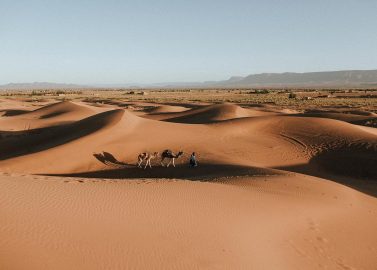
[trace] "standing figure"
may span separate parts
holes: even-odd
[[[192,167],[197,167],[198,165],[196,158],[196,156],[195,152],[193,152],[190,157],[189,162],[189,166]]]

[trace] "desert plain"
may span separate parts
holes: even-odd
[[[84,89],[79,91],[2,91],[0,102],[0,270],[34,269],[237,269],[377,269],[377,95],[375,90],[326,90],[180,89],[92,90]],[[162,167],[159,156],[151,160],[152,168],[137,168],[137,156],[144,152],[161,152],[166,149],[184,154],[175,160],[176,166]],[[196,153],[199,166],[194,168],[187,166],[192,151]]]

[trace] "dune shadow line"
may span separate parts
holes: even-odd
[[[6,139],[0,140],[0,149],[3,149],[0,153],[0,160],[3,160],[20,156],[34,153],[65,144],[93,133],[107,126],[110,122],[119,117],[124,113],[119,110],[111,110],[94,115],[76,122],[62,125],[29,130],[6,132]]]
[[[105,158],[103,154],[99,155],[96,154],[96,158],[101,162],[112,167],[111,164],[115,164],[122,165],[122,168],[113,168],[106,170],[102,170],[64,174],[47,174],[50,176],[64,176],[71,177],[94,178],[121,179],[138,179],[142,178],[159,179],[159,178],[172,179],[201,180],[212,180],[218,178],[237,176],[261,176],[280,175],[283,173],[276,170],[264,168],[255,167],[220,164],[202,164],[198,167],[192,168],[185,164],[177,164],[176,167],[168,167],[168,168],[152,164],[153,168],[142,169],[137,167],[136,165],[132,165],[120,162],[115,159],[115,163],[108,164],[108,158],[112,159],[112,155]]]

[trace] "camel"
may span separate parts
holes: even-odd
[[[170,150],[164,150],[161,155],[161,165],[164,166],[166,165],[162,162],[166,159],[168,159],[170,160],[166,167],[170,167],[169,166],[172,162],[173,167],[175,167],[175,159],[176,159],[183,155],[183,152],[181,151],[176,154],[175,154]]]
[[[152,168],[151,164],[151,160],[157,157],[160,154],[157,152],[155,152],[152,154],[148,152],[144,152],[144,153],[139,154],[138,158],[138,162],[137,166],[140,168],[142,168],[142,164],[145,160],[145,163],[146,161],[144,169],[149,165],[150,168]]]

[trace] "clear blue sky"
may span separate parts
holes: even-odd
[[[170,0],[131,1],[99,0],[8,0],[0,0],[0,83],[44,81],[89,84],[104,83],[197,81],[225,79],[233,75],[246,75],[254,73],[292,71],[297,72],[350,69],[377,69],[377,0],[267,0],[263,1],[243,0],[226,1],[222,0]]]

